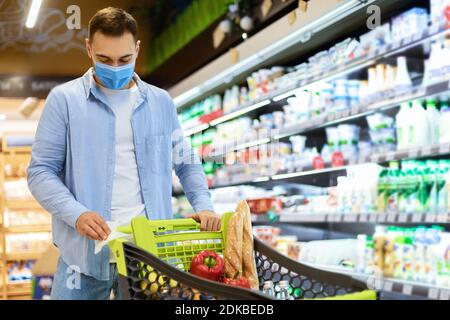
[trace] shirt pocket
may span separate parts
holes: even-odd
[[[171,135],[167,134],[163,135],[150,135],[146,137],[146,144],[148,159],[150,167],[150,171],[155,174],[163,175],[167,174],[171,172],[172,164],[172,150]]]

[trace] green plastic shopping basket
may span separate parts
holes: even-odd
[[[255,299],[268,300],[276,298],[264,294],[260,291],[230,286],[198,277],[188,272],[192,257],[206,249],[213,250],[223,256],[228,221],[232,213],[222,215],[222,229],[217,232],[201,232],[199,224],[191,219],[167,220],[152,221],[142,217],[134,218],[130,226],[118,228],[119,232],[133,235],[134,242],[123,239],[117,239],[108,243],[116,259],[120,282],[121,291],[123,299],[144,300],[205,300],[218,299],[251,300]],[[297,262],[277,252],[255,238],[254,247],[260,290],[264,282],[270,280],[276,283],[281,280],[287,280],[290,284],[291,295],[296,299],[305,299],[328,298],[360,300],[376,300],[378,296],[377,292],[369,290],[363,282],[346,275],[338,274],[312,268]]]

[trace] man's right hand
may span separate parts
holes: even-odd
[[[79,217],[76,223],[76,229],[80,235],[85,236],[93,240],[106,240],[109,235],[111,231],[106,222],[98,213],[94,212],[85,212]]]

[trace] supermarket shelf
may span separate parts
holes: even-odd
[[[32,287],[32,283],[31,280],[26,280],[28,281],[23,281],[11,282],[7,284],[7,295],[9,298],[21,296],[25,296],[31,298]]]
[[[334,28],[335,25],[344,21],[355,13],[365,9],[368,4],[376,4],[384,8],[384,1],[378,0],[348,0],[323,15],[315,18],[300,28],[291,32],[263,49],[240,61],[236,64],[224,70],[210,79],[179,94],[174,100],[177,109],[181,109],[186,107],[196,100],[219,89],[223,84],[225,78],[227,83],[238,77],[243,77],[261,64],[267,64],[277,55],[286,53],[299,48],[305,43],[311,40],[312,37],[316,38],[328,28]]]
[[[296,124],[285,127],[275,133],[265,137],[258,137],[258,139],[247,139],[224,145],[220,145],[216,147],[217,151],[209,156],[215,158],[222,157],[227,153],[265,144],[271,142],[276,142],[280,139],[295,135],[304,133],[351,120],[369,115],[381,111],[398,107],[402,103],[417,99],[423,99],[445,93],[450,91],[450,85],[448,80],[431,85],[425,86],[419,86],[401,94],[396,94],[394,90],[383,95],[383,100],[370,103],[364,103],[351,109],[333,114],[318,116],[311,119],[303,123]]]
[[[369,213],[349,214],[327,214],[315,213],[311,214],[297,213],[294,211],[288,211],[286,210],[279,215],[279,222],[286,223],[366,223],[413,224],[431,223],[450,224],[450,214],[430,214],[416,213],[412,214],[394,213],[390,214],[386,213],[375,213],[367,214]],[[267,220],[263,216],[255,218],[254,222],[266,222]]]
[[[374,65],[377,61],[423,44],[436,38],[450,34],[450,29],[446,29],[442,26],[432,26],[422,32],[423,34],[417,33],[414,38],[406,38],[400,43],[393,43],[379,48],[372,53],[366,56],[360,57],[338,66],[332,66],[327,70],[303,80],[299,80],[294,84],[270,93],[257,100],[250,102],[238,107],[237,110],[232,112],[212,121],[208,124],[202,124],[193,128],[187,129],[185,135],[187,136],[198,133],[208,128],[241,116],[274,102],[280,101],[289,97],[295,95],[296,91],[304,89],[317,82],[326,81],[331,81],[367,67]]]
[[[38,252],[32,252],[12,253],[6,253],[6,260],[9,261],[16,261],[33,260],[37,260],[44,252],[45,251],[40,251]]]
[[[5,207],[11,209],[39,209],[44,210],[40,204],[34,199],[10,199],[5,201]]]
[[[277,181],[314,175],[343,171],[353,165],[372,163],[382,164],[387,162],[411,159],[417,159],[427,157],[432,157],[446,155],[450,154],[450,143],[444,143],[446,144],[432,145],[416,148],[394,151],[388,153],[378,154],[352,159],[346,162],[346,166],[340,167],[335,167],[315,170],[299,168],[295,171],[291,172],[279,172],[271,176],[255,176],[235,175],[234,180],[210,186],[211,189],[233,186],[246,184],[250,185],[272,181]],[[175,189],[172,194],[176,196],[182,194],[182,191]]]
[[[50,224],[48,225],[32,225],[16,226],[12,226],[4,227],[3,230],[6,233],[25,233],[46,232],[51,232],[52,230],[52,225]]]
[[[310,266],[319,269],[332,272],[345,274],[365,282],[370,287],[376,290],[395,293],[398,293],[409,296],[415,296],[422,297],[434,300],[450,300],[450,287],[442,287],[423,283],[390,278],[377,277],[373,275],[368,275],[355,272],[346,268],[325,266],[305,263]]]

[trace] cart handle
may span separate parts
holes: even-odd
[[[175,231],[199,230],[201,225],[193,219],[175,219],[171,220],[148,220],[148,226],[150,227],[150,231],[156,232]],[[133,230],[131,225],[123,226],[116,229],[119,232],[126,234],[132,234]]]

